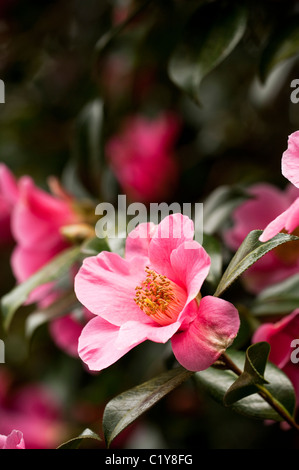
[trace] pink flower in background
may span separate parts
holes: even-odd
[[[270,221],[260,238],[260,241],[265,242],[269,240],[282,231],[292,234],[297,235],[299,234],[299,196],[295,200],[291,201],[291,204],[277,215],[274,219]],[[289,179],[290,182],[294,184],[295,188],[293,190],[294,194],[299,185],[299,130],[289,136],[287,149],[282,156],[282,172],[285,177]],[[298,259],[299,255],[299,244],[295,242],[292,244],[289,243],[281,248],[283,250],[288,252],[288,257],[294,259]]]
[[[79,219],[72,206],[72,200],[68,198],[62,198],[56,197],[36,187],[34,183],[30,177],[24,176],[18,181],[19,196],[13,210],[12,219],[12,230],[16,245],[12,257],[12,266],[13,272],[18,282],[23,282],[58,254],[70,246],[61,232],[62,227],[76,223]],[[36,289],[31,301],[35,301],[44,297],[45,291],[44,287]]]
[[[282,174],[294,185],[299,188],[299,130],[289,136],[288,141],[288,146],[287,150],[283,153],[282,160]]]
[[[4,164],[0,164],[0,243],[12,242],[13,238],[11,231],[11,216],[14,205],[15,205],[19,195],[17,182],[13,175],[10,171]]]
[[[109,164],[122,189],[131,200],[145,203],[156,202],[166,199],[173,191],[178,179],[178,167],[174,153],[174,147],[180,131],[180,123],[178,118],[172,114],[165,113],[152,120],[140,115],[128,118],[124,123],[120,134],[113,136],[106,145],[106,153]]]
[[[46,386],[39,384],[28,384],[18,387],[14,385],[9,374],[6,370],[1,370],[0,377],[1,382],[0,399],[0,435],[9,436],[12,431],[17,430],[21,432],[27,449],[50,449],[58,446],[66,438],[68,431],[66,426],[63,421],[62,405],[52,391]],[[21,438],[20,434],[13,436]]]
[[[22,432],[15,430],[14,430],[7,436],[5,436],[0,434],[0,449],[25,449],[25,445]]]
[[[16,241],[11,260],[12,269],[18,283],[24,282],[33,274],[70,245],[62,232],[62,228],[81,222],[81,215],[75,211],[74,199],[64,191],[56,180],[52,179],[51,184],[52,194],[38,188],[30,177],[24,176],[17,181],[8,168],[3,163],[0,167],[0,208],[2,208],[0,222],[1,233],[0,237],[1,241],[10,237]],[[58,346],[69,354],[74,355],[78,345],[78,338],[86,320],[86,316],[84,312],[85,322],[80,322],[71,314],[50,323],[50,329],[53,339]],[[53,288],[53,284],[47,284],[35,289],[27,302],[37,302],[40,308],[44,308],[48,306],[59,297],[59,291]],[[73,282],[74,272],[70,272],[70,282]]]
[[[292,313],[275,323],[266,323],[260,326],[256,331],[252,340],[255,344],[255,342],[265,341],[269,343],[271,347],[269,358],[271,362],[272,362],[285,372],[293,384],[296,394],[298,404],[299,402],[299,369],[298,364],[294,364],[291,360],[291,355],[294,350],[291,346],[292,341],[297,338],[299,338],[299,308]]]
[[[232,213],[233,226],[224,233],[224,238],[227,245],[233,250],[237,250],[250,231],[255,230],[262,230],[276,217],[284,211],[288,209],[291,203],[298,197],[299,193],[298,189],[290,185],[283,191],[269,184],[263,183],[254,185],[248,189],[249,194],[253,197],[243,203]],[[267,254],[244,273],[242,278],[248,290],[254,293],[258,293],[266,287],[273,284],[281,281],[298,272],[299,266],[299,253],[293,244],[288,243],[272,251]]]
[[[55,319],[50,322],[49,327],[51,335],[57,346],[71,356],[78,357],[78,341],[84,326],[93,316],[90,312],[83,308],[82,307],[81,311],[71,312],[73,313]]]
[[[96,316],[84,328],[79,340],[79,355],[91,370],[101,370],[111,365],[133,348],[146,340],[163,343],[171,339],[173,352],[179,363],[189,370],[203,370],[213,364],[232,342],[238,331],[239,325],[239,315],[234,306],[225,300],[210,296],[200,298],[199,292],[210,268],[210,258],[200,244],[193,240],[194,234],[193,223],[188,217],[177,214],[165,218],[157,227],[152,223],[140,225],[129,234],[126,243],[126,256],[122,259],[117,253],[103,252],[95,257],[90,257],[85,260],[75,279],[75,292],[81,303]]]

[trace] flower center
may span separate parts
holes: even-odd
[[[162,326],[168,325],[176,321],[180,313],[184,307],[187,299],[187,294],[183,289],[166,277],[146,267],[145,269],[146,275],[146,279],[141,284],[135,288],[136,294],[134,300],[141,310]]]
[[[286,264],[288,265],[292,265],[293,264],[298,260],[299,256],[299,241],[292,241],[281,245],[275,248],[275,252],[278,258]],[[292,235],[299,236],[299,227],[297,227],[292,233]],[[284,229],[282,232],[287,233]]]

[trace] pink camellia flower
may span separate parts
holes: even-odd
[[[233,226],[224,233],[224,238],[228,246],[233,250],[237,250],[250,231],[258,229],[263,230],[273,219],[286,210],[299,194],[299,190],[293,186],[290,185],[283,191],[269,184],[262,183],[251,186],[248,191],[252,197],[240,205],[232,214]],[[299,266],[299,252],[294,251],[294,247],[292,243],[283,245],[271,251],[262,258],[243,274],[242,278],[247,288],[250,292],[257,293],[268,286],[281,281],[298,272]]]
[[[64,226],[70,225],[79,222],[79,218],[72,206],[72,199],[67,197],[56,197],[36,187],[34,183],[30,177],[26,176],[19,179],[18,186],[19,195],[12,214],[12,230],[16,245],[11,260],[13,272],[18,282],[22,282],[26,280],[39,269],[46,264],[54,257],[65,249],[70,246],[69,242],[65,239],[61,231]],[[43,287],[35,290],[34,294],[31,298],[31,301],[39,300],[44,297],[45,289]]]
[[[75,279],[75,292],[82,304],[96,316],[85,326],[79,339],[79,355],[91,370],[101,370],[111,365],[137,345],[147,340],[165,344],[170,338],[175,357],[182,366],[192,371],[203,370],[213,364],[232,342],[239,330],[239,315],[235,307],[227,301],[211,296],[201,298],[199,292],[210,268],[210,258],[200,244],[193,240],[194,234],[193,222],[187,217],[180,214],[175,214],[164,218],[158,226],[152,223],[141,224],[129,234],[126,243],[125,259],[112,252],[102,252],[98,256],[86,258]]]
[[[282,174],[294,185],[299,188],[299,130],[289,136],[288,141],[288,146],[287,150],[283,153],[282,160]]]
[[[266,323],[260,326],[256,331],[252,339],[253,342],[267,341],[271,347],[269,359],[287,375],[293,384],[296,394],[298,405],[299,403],[299,370],[298,363],[292,363],[292,354],[294,351],[292,344],[293,340],[299,338],[299,309],[296,310],[275,323]]]
[[[144,203],[157,202],[161,200],[165,200],[174,189],[178,179],[178,167],[174,153],[174,148],[180,129],[179,119],[174,114],[166,113],[153,120],[139,115],[128,118],[124,123],[120,134],[112,137],[106,144],[106,153],[109,164],[122,189],[131,200]]]
[[[268,224],[260,238],[260,241],[265,242],[269,240],[282,231],[299,236],[299,197],[297,197],[289,206],[282,211]],[[283,153],[282,160],[282,174],[297,188],[299,188],[299,130],[289,136],[287,150]],[[282,250],[287,251],[289,256],[293,259],[298,259],[299,255],[299,246],[296,242],[293,244],[287,244]]]
[[[4,164],[0,164],[0,242],[1,244],[13,241],[11,230],[11,214],[14,206],[18,198],[18,187],[17,182],[13,175],[10,171]]]
[[[25,445],[22,432],[15,430],[14,430],[7,436],[5,436],[0,434],[0,449],[25,449]]]
[[[56,179],[51,178],[50,183],[52,194],[38,188],[30,177],[24,176],[17,181],[5,164],[0,164],[0,205],[2,209],[0,217],[0,241],[10,236],[15,242],[15,248],[12,255],[11,262],[13,273],[18,283],[24,282],[39,269],[49,262],[57,255],[71,245],[68,239],[64,236],[63,229],[70,226],[84,227],[84,215],[79,210],[73,197],[65,192]],[[73,355],[77,349],[78,338],[83,326],[71,313],[63,318],[58,319],[50,323],[50,329],[53,339],[58,346],[69,354]],[[32,292],[28,302],[37,302],[40,309],[48,306],[59,297],[60,291],[50,283],[39,287]],[[70,283],[73,283],[73,271],[70,275]]]

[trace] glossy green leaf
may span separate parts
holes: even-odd
[[[286,375],[272,363],[268,362],[266,368],[264,375],[269,384],[264,385],[265,389],[284,407],[292,417],[295,409],[295,394],[294,389],[290,381]],[[229,370],[223,370],[210,367],[209,369],[195,374],[195,378],[198,384],[204,388],[217,402],[223,404],[224,397],[228,390],[236,380],[238,376]],[[243,415],[250,417],[264,420],[266,419],[278,421],[284,420],[259,394],[255,393],[237,401],[230,406],[230,409]],[[240,370],[244,369],[246,357],[244,352],[230,350],[226,352]]]
[[[250,232],[234,256],[221,279],[214,295],[219,296],[250,267],[264,255],[278,246],[291,241],[299,241],[299,238],[288,234],[280,233],[268,241],[263,243],[258,240],[262,232],[261,230],[255,230]]]
[[[57,256],[50,262],[38,271],[24,282],[18,285],[1,299],[1,305],[4,321],[4,328],[8,328],[17,309],[25,303],[33,290],[42,285],[61,279],[69,270],[74,263],[79,260],[82,255],[81,252],[81,247],[77,246],[66,250]]]
[[[247,13],[244,6],[237,3],[214,2],[205,4],[196,11],[188,22],[180,42],[174,52],[170,59],[168,70],[171,80],[180,88],[194,99],[198,103],[200,102],[199,95],[199,88],[203,78],[217,66],[233,51],[245,32],[247,20]]]
[[[258,316],[279,314],[278,315],[289,313],[299,307],[299,274],[295,275],[268,288],[263,290],[255,299],[250,309],[251,313]]]
[[[193,375],[193,372],[188,371],[181,367],[179,367],[161,374],[158,376],[121,394],[114,398],[106,405],[103,418],[103,428],[106,442],[108,447],[115,438],[118,435],[129,425],[154,405],[165,396]]]
[[[267,42],[267,44],[262,53],[260,65],[260,77],[264,83],[276,66],[284,61],[293,57],[298,56],[299,52],[299,15],[294,15],[293,17],[285,19],[283,22],[279,22],[279,25],[275,28]]]
[[[102,441],[100,437],[95,433],[89,429],[87,429],[77,437],[71,439],[57,447],[57,449],[61,450],[61,449],[65,450],[66,449],[77,449],[84,448],[84,444],[89,444],[89,440],[91,443],[93,442],[97,443]]]
[[[264,376],[265,370],[269,355],[270,349],[270,345],[265,342],[261,342],[252,345],[247,349],[245,361],[244,370],[234,383],[233,383],[224,396],[224,402],[226,405],[230,405],[243,398],[259,391],[257,385],[263,385],[268,383]]]

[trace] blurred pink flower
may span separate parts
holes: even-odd
[[[13,175],[10,171],[4,164],[0,164],[0,244],[12,242],[13,238],[11,231],[11,214],[14,206],[18,198],[18,187],[17,182]]]
[[[84,325],[94,316],[83,307],[81,311],[73,312],[67,315],[55,319],[50,322],[49,327],[51,335],[57,346],[71,356],[78,357],[78,342]]]
[[[7,167],[3,163],[0,167],[0,208],[2,208],[0,221],[1,233],[1,239],[9,234],[16,241],[11,260],[12,269],[18,283],[24,282],[33,274],[66,248],[70,247],[70,243],[63,235],[62,228],[82,222],[81,215],[76,211],[74,199],[64,191],[55,179],[51,179],[52,194],[38,188],[30,177],[24,176],[17,181]],[[50,327],[53,339],[58,346],[72,356],[78,347],[78,338],[83,327],[72,314],[62,318],[56,319]],[[48,306],[59,297],[59,290],[53,290],[53,284],[47,284],[39,287],[32,292],[28,302],[38,302],[40,309]],[[73,282],[74,272],[70,272],[70,282]],[[61,326],[67,327],[67,333]]]
[[[167,217],[157,226],[152,223],[141,224],[129,234],[126,243],[126,256],[122,259],[117,253],[103,252],[95,257],[90,257],[85,260],[75,279],[75,291],[82,304],[96,316],[85,326],[79,339],[79,355],[91,370],[101,370],[111,365],[133,348],[146,340],[163,343],[171,339],[173,352],[179,363],[189,370],[203,370],[213,364],[232,342],[238,331],[239,325],[239,316],[235,306],[224,300],[209,295],[201,299],[199,292],[210,268],[210,258],[200,244],[193,240],[194,234],[193,222],[187,217],[180,214],[176,214]]]
[[[106,153],[109,164],[122,189],[132,201],[146,203],[162,201],[169,196],[176,186],[178,179],[178,165],[174,153],[174,147],[180,131],[180,123],[177,116],[165,113],[152,120],[139,115],[128,118],[124,123],[120,134],[114,136],[107,142]]]
[[[283,191],[269,184],[261,183],[252,186],[248,190],[249,194],[253,197],[240,205],[232,214],[233,226],[224,233],[224,238],[227,245],[233,250],[237,250],[250,231],[255,230],[264,230],[267,224],[284,211],[285,211],[299,194],[299,190],[290,185]],[[281,281],[298,272],[299,264],[299,252],[294,251],[294,246],[291,244],[286,244],[271,251],[262,258],[243,274],[242,278],[247,289],[254,293],[258,293],[266,287],[273,284]]]
[[[263,341],[265,341],[269,343],[271,347],[269,359],[287,375],[293,384],[296,394],[298,405],[299,403],[299,369],[298,364],[293,363],[291,360],[291,355],[294,350],[291,346],[292,341],[297,338],[299,338],[299,309],[296,310],[275,323],[266,323],[260,326],[256,331],[252,339],[252,343]]]
[[[288,141],[288,146],[287,150],[283,153],[282,160],[282,174],[292,183],[299,188],[299,130],[289,136]]]
[[[36,187],[30,176],[23,176],[18,183],[19,196],[15,204],[12,215],[12,231],[16,244],[11,260],[13,272],[18,282],[23,282],[54,257],[65,249],[70,245],[61,232],[62,227],[73,224],[79,221],[78,217],[72,206],[72,200],[66,196],[64,198],[54,196]],[[36,301],[42,299],[48,286],[43,286],[40,288],[36,289],[30,301]]]
[[[269,222],[260,238],[260,241],[265,242],[269,240],[282,231],[299,236],[299,196],[295,200],[291,201],[291,204],[278,214],[277,214],[275,218]],[[294,186],[293,192],[295,193],[297,187],[299,189],[299,130],[289,136],[287,150],[283,153],[282,160],[282,173]],[[288,243],[280,249],[287,253],[291,261],[299,259],[299,245],[295,241],[293,244]]]
[[[5,436],[0,434],[0,449],[25,449],[25,445],[22,432],[15,430],[14,430],[7,436]]]
[[[20,431],[23,435],[24,441],[26,445],[26,449],[49,449],[57,447],[65,438],[68,432],[66,425],[63,423],[62,412],[62,407],[57,398],[51,390],[40,384],[28,384],[18,387],[14,386],[7,371],[2,370],[0,374],[1,383],[0,400],[0,434],[7,436],[14,430]]]

